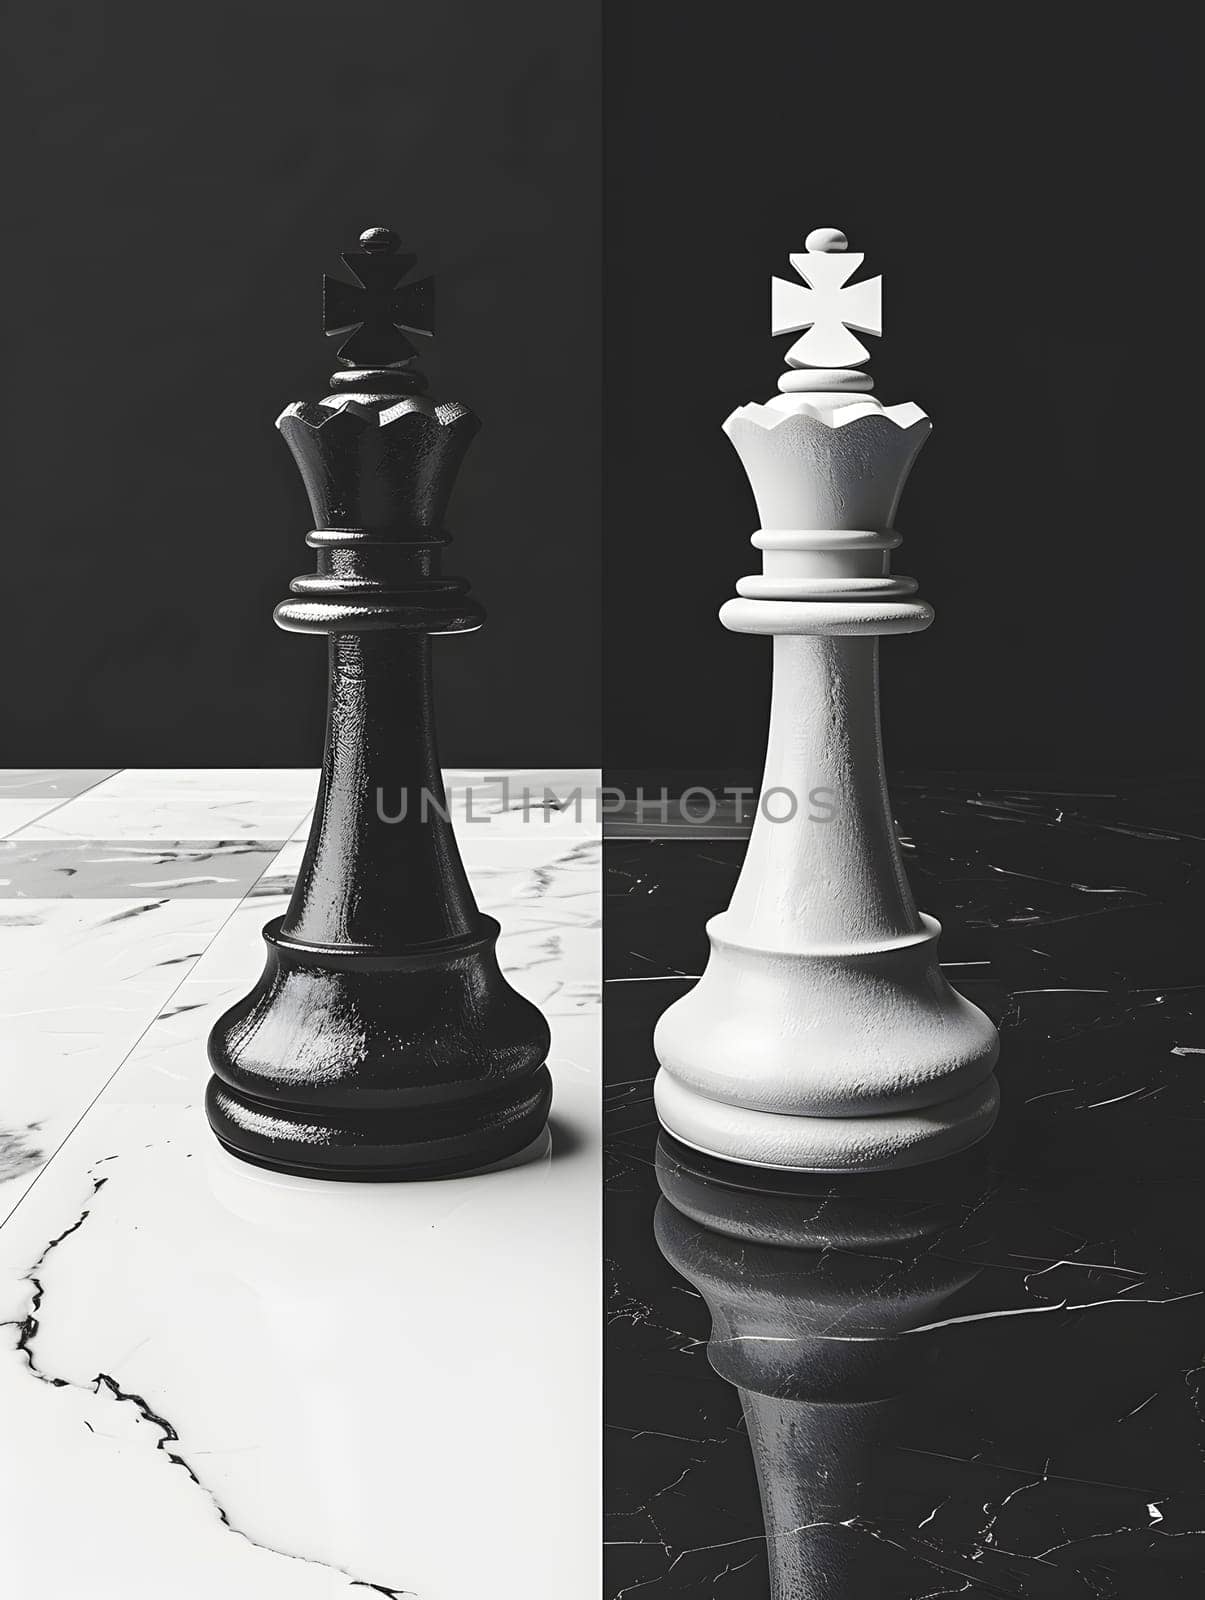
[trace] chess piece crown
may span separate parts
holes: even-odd
[[[234,1154],[258,1165],[310,1176],[363,1180],[433,1176],[478,1168],[519,1153],[542,1134],[551,1096],[548,1023],[502,976],[495,954],[500,925],[478,910],[457,848],[436,751],[430,637],[476,629],[485,618],[464,580],[441,575],[447,501],[478,420],[466,406],[428,399],[409,335],[431,336],[433,294],[428,279],[406,284],[413,257],[398,253],[395,234],[375,227],[361,235],[362,250],[343,256],[359,285],[325,280],[324,330],[343,337],[331,394],[286,406],[277,423],[304,481],[315,524],[306,541],[317,553],[317,571],[294,578],[274,618],[284,630],[328,636],[328,717],[321,779],[310,833],[288,911],[264,928],[267,962],[257,987],[220,1019],[210,1037],[209,1119],[219,1139]]]
[[[294,597],[276,608],[277,624],[293,632],[329,632],[334,628],[413,627],[430,634],[469,631],[480,626],[485,616],[464,580],[441,576],[441,550],[450,540],[443,522],[455,477],[480,423],[468,407],[456,402],[435,403],[426,397],[427,381],[416,365],[417,353],[407,334],[432,338],[434,293],[430,278],[404,285],[416,257],[398,253],[398,238],[391,230],[375,227],[360,235],[361,250],[341,257],[360,282],[357,287],[327,276],[323,282],[323,327],[328,337],[342,337],[330,393],[320,401],[287,405],[276,423],[298,463],[317,525],[306,541],[317,550],[317,571],[291,580]]]
[[[873,394],[873,379],[860,368],[870,353],[849,329],[877,335],[882,333],[882,278],[848,284],[864,260],[863,253],[847,253],[847,239],[838,229],[819,228],[807,235],[804,252],[792,254],[789,261],[809,286],[775,277],[771,282],[771,331],[776,335],[806,330],[786,353],[787,368],[771,401],[739,407],[723,426],[749,472],[763,525],[752,541],[763,553],[763,573],[742,578],[721,620],[737,631],[776,631],[784,616],[761,605],[745,606],[741,601],[821,602],[824,611],[792,612],[793,620],[837,632],[875,627],[878,632],[915,632],[933,620],[930,607],[914,599],[916,580],[890,571],[890,551],[899,544],[893,521],[907,475],[932,426],[920,407],[909,402],[885,407]],[[783,462],[802,455],[792,471],[782,471]]]
[[[708,925],[711,955],[702,979],[663,1015],[656,1030],[658,1113],[669,1132],[700,1151],[753,1165],[814,1170],[876,1170],[923,1162],[962,1148],[984,1135],[997,1115],[996,1032],[987,1018],[948,985],[937,964],[938,923],[915,908],[890,815],[878,710],[878,638],[925,629],[934,617],[913,579],[891,572],[895,514],[909,472],[931,426],[916,404],[882,405],[857,367],[868,353],[849,330],[880,332],[881,283],[848,284],[862,257],[846,255],[844,234],[820,228],[790,260],[811,287],[774,280],[772,332],[807,332],[787,353],[788,367],[772,400],[740,406],[723,424],[750,481],[762,524],[751,540],[763,555],[763,571],[741,578],[719,617],[728,629],[774,639],[773,694],[762,793],[742,870],[729,907]],[[785,817],[767,802],[784,796],[793,808]]]

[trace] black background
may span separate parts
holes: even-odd
[[[715,612],[761,559],[746,542],[758,522],[745,476],[719,425],[735,406],[773,395],[789,339],[768,336],[768,282],[815,225],[839,226],[885,280],[885,337],[867,340],[877,395],[887,403],[916,400],[935,423],[901,502],[898,570],[916,576],[938,619],[926,634],[884,641],[884,697],[888,752],[893,764],[942,768],[1123,771],[1183,767],[1200,759],[1200,376],[1189,349],[1201,248],[1193,162],[1197,68],[1168,7],[1110,23],[1103,8],[751,4],[729,11],[610,0],[605,35],[606,288],[605,759],[609,770],[757,770],[764,748],[769,642],[724,632]]]
[[[884,644],[888,752],[907,766],[1125,771],[1197,765],[1200,554],[1196,373],[1188,348],[1201,246],[1192,174],[1194,66],[1169,9],[1149,8],[1139,29],[1048,8],[825,8],[763,0],[722,18],[708,8],[609,0],[605,9],[606,241],[600,276],[598,14],[594,4],[214,4],[193,12],[130,1],[10,8],[7,369],[5,759],[12,764],[292,764],[316,760],[322,713],[322,647],[273,629],[269,610],[309,560],[305,496],[271,422],[287,401],[322,394],[333,353],[318,329],[318,281],[367,222],[395,223],[440,281],[440,337],[429,364],[437,394],[467,400],[485,420],[453,501],[450,570],[467,573],[491,615],[481,635],[437,643],[443,756],[449,763],[568,764],[598,760],[601,559],[606,613],[606,758],[609,768],[753,770],[763,752],[768,645],[722,631],[714,613],[754,566],[752,498],[719,423],[739,403],[772,395],[787,341],[766,334],[766,282],[815,224],[840,225],[886,281],[886,338],[869,341],[880,396],[922,403],[936,424],[902,501],[899,563],[938,610],[931,631]],[[605,550],[599,538],[599,316],[605,288]]]
[[[270,618],[292,575],[312,568],[307,500],[273,420],[290,400],[322,397],[335,354],[320,329],[320,280],[369,224],[392,224],[438,282],[433,395],[468,402],[484,420],[453,497],[447,570],[469,576],[490,617],[481,634],[436,641],[442,757],[450,764],[567,765],[598,761],[599,579],[600,219],[597,7],[531,0],[503,5],[298,0],[182,7],[141,0],[90,4],[10,6],[4,27],[10,60],[6,304],[15,327],[6,368],[4,758],[6,765],[290,765],[318,761],[326,654],[318,641],[280,633]]]

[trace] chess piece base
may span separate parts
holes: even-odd
[[[372,1182],[419,1181],[492,1168],[536,1143],[547,1122],[552,1092],[550,1075],[544,1066],[531,1078],[528,1093],[516,1100],[512,1094],[495,1106],[479,1108],[477,1124],[467,1132],[460,1117],[443,1113],[423,1118],[408,1114],[386,1118],[375,1115],[359,1121],[290,1115],[278,1108],[259,1105],[235,1094],[215,1078],[210,1081],[205,1102],[209,1121],[224,1149],[240,1160],[271,1171],[331,1181]]]
[[[940,925],[921,913],[919,931],[849,949],[771,950],[755,947],[731,927],[731,910],[707,925],[712,951],[703,979],[664,1013],[656,1028],[655,1049],[662,1068],[655,1082],[655,1103],[661,1122],[678,1140],[699,1151],[751,1166],[800,1171],[884,1171],[939,1159],[979,1142],[995,1121],[999,1096],[994,1073],[999,1039],[989,1018],[946,983],[937,960]]]
[[[495,1164],[535,1141],[547,1121],[552,1089],[546,1065],[549,1030],[538,1010],[507,985],[494,954],[498,923],[481,915],[472,935],[411,947],[396,954],[309,944],[282,933],[280,919],[264,928],[268,959],[258,986],[220,1019],[209,1039],[213,1076],[206,1095],[207,1116],[217,1137],[231,1155],[272,1170],[334,1180],[379,1181],[436,1177]]]
[[[981,1141],[990,1132],[998,1113],[999,1091],[994,1074],[957,1099],[905,1112],[858,1117],[816,1117],[765,1112],[715,1101],[693,1092],[662,1070],[655,1081],[655,1104],[660,1121],[678,1141],[701,1153],[761,1169],[821,1173],[873,1173],[916,1166],[958,1153]]]

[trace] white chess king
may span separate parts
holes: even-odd
[[[750,479],[762,525],[751,541],[763,553],[763,573],[743,578],[719,617],[731,631],[773,636],[773,686],[768,750],[761,795],[743,868],[729,908],[708,923],[711,954],[700,982],[662,1016],[655,1032],[657,1112],[667,1131],[694,1148],[752,1166],[796,1170],[877,1171],[918,1164],[961,1150],[986,1135],[996,1117],[998,1036],[990,1020],[946,983],[938,963],[939,924],[914,906],[892,823],[884,772],[878,701],[878,639],[927,628],[934,613],[915,596],[916,582],[889,571],[896,503],[931,424],[916,404],[881,405],[860,367],[869,353],[851,331],[880,334],[881,278],[848,285],[863,260],[837,230],[819,229],[790,263],[805,283],[773,279],[772,332],[807,332],[791,346],[775,398],[738,408],[723,425]]]

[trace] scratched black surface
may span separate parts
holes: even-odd
[[[652,1024],[705,960],[704,920],[727,903],[744,849],[739,838],[612,838],[607,845],[607,1599],[935,1600],[939,1596],[998,1596],[1032,1600],[1147,1600],[1200,1594],[1205,1530],[1205,1282],[1200,1243],[1205,1024],[1198,924],[1205,785],[939,780],[894,785],[895,812],[918,902],[943,922],[946,973],[1001,1024],[1003,1113],[993,1136],[966,1158],[890,1178],[761,1179],[658,1140],[650,1093]],[[754,1431],[769,1520],[764,1522],[748,1428]]]

